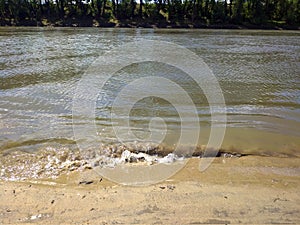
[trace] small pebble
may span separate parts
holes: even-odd
[[[136,157],[132,156],[131,156],[129,160],[130,163],[137,163],[137,161],[138,161]]]
[[[173,185],[168,185],[167,188],[171,190],[174,190],[175,188],[175,186]]]
[[[94,182],[92,181],[81,181],[80,180],[79,185],[82,184],[87,184],[85,185],[91,184]]]

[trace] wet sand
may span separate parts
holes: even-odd
[[[299,189],[300,183],[300,158],[283,158],[255,156],[246,156],[239,158],[216,158],[211,166],[204,172],[198,172],[199,159],[195,158],[190,160],[182,170],[168,180],[154,185],[138,187],[123,186],[103,179],[92,170],[87,169],[81,172],[74,171],[55,180],[15,182],[0,181],[0,224],[30,224],[28,223],[53,224],[178,224],[199,224],[203,223],[220,224],[249,223],[253,224],[270,223],[300,223],[300,193]]]

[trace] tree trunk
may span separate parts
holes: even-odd
[[[224,17],[226,21],[227,19],[228,13],[227,4],[227,0],[225,0],[224,3]]]
[[[197,12],[196,0],[193,0],[192,7],[192,22],[194,22],[198,11]]]
[[[229,7],[229,15],[231,19],[232,16],[232,0],[230,0]]]
[[[116,10],[116,5],[115,0],[112,0],[112,8],[113,14],[116,18],[117,17]]]
[[[139,16],[142,20],[143,16],[143,10],[142,12],[143,4],[143,0],[140,0],[139,12]]]
[[[173,15],[172,14],[172,5],[170,1],[171,0],[167,0],[168,10],[168,20],[171,20]]]
[[[108,1],[104,0],[103,2],[102,15],[101,13],[102,16],[105,15],[106,3]]]
[[[135,4],[134,0],[130,0],[130,5],[131,11],[130,18],[133,19],[134,15],[135,8]]]
[[[40,14],[42,16],[44,12],[43,11],[43,7],[42,0],[39,0],[39,4]]]
[[[62,20],[63,19],[65,14],[64,7],[64,0],[60,0],[60,4],[61,16]]]
[[[50,8],[50,1],[49,0],[45,0],[45,4],[47,13],[47,18],[50,18],[51,11]]]

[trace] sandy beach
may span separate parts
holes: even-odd
[[[300,158],[284,158],[249,156],[237,158],[216,158],[211,166],[204,172],[198,172],[199,158],[190,159],[186,166],[174,176],[163,182],[154,185],[137,187],[125,186],[111,182],[99,176],[91,169],[87,169],[81,172],[74,171],[55,180],[47,180],[15,182],[0,181],[0,224],[29,224],[33,223],[46,224],[234,224],[238,223],[265,224],[275,223],[294,224],[300,224],[300,194],[299,190],[300,180]]]

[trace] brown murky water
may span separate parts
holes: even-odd
[[[226,126],[226,134],[222,147],[225,151],[261,155],[273,155],[295,157],[300,156],[300,42],[300,33],[296,31],[212,30],[125,29],[67,28],[0,28],[0,127],[1,177],[31,177],[49,176],[49,170],[44,167],[53,168],[53,175],[67,168],[72,168],[81,163],[82,157],[78,155],[76,141],[83,143],[88,140],[74,140],[73,127],[89,126],[91,118],[81,117],[72,119],[72,101],[76,91],[76,86],[86,70],[97,57],[127,42],[143,39],[167,41],[182,45],[200,56],[217,77],[226,102],[227,122],[218,121],[217,126],[222,127]],[[105,85],[96,104],[95,121],[97,132],[97,145],[114,144],[117,149],[120,145],[111,126],[126,118],[119,117],[111,120],[111,105],[123,86],[135,79],[146,76],[150,73],[175,80],[192,98],[197,110],[200,124],[190,122],[191,126],[202,126],[198,145],[207,145],[211,121],[209,106],[203,92],[182,72],[155,62],[150,62],[137,65],[132,65],[121,71]],[[181,127],[180,119],[173,105],[163,99],[150,96],[137,102],[130,115],[130,125],[133,131],[140,139],[149,136],[149,121],[156,116],[162,118],[167,126],[167,134],[162,144],[170,151],[177,143]],[[158,132],[165,127],[158,123],[153,127]],[[142,148],[151,148],[146,142]],[[171,91],[166,87],[165,92]]]

